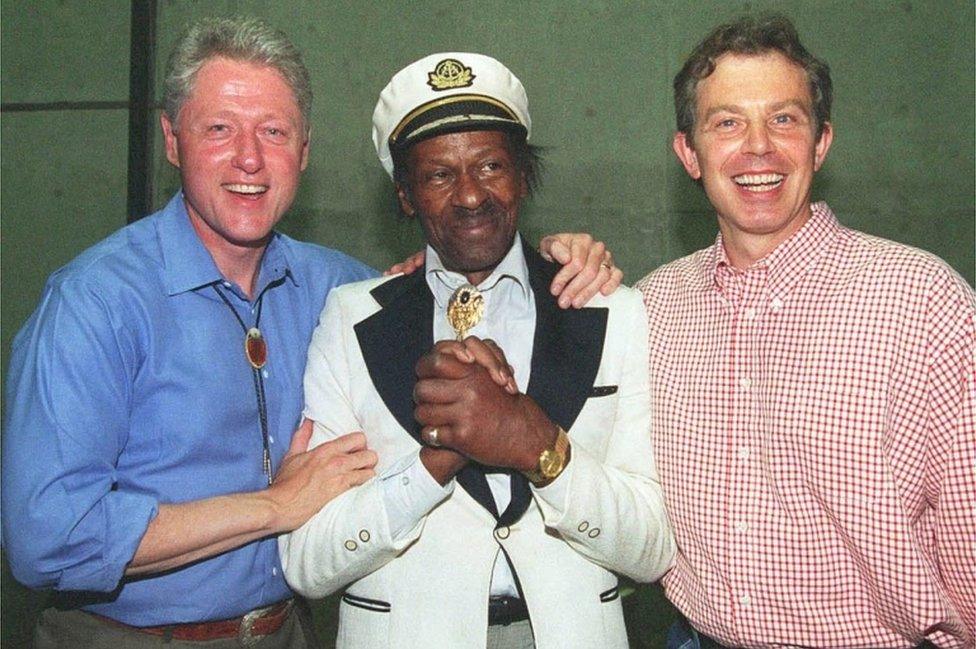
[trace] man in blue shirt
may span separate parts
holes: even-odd
[[[302,406],[301,379],[311,332],[329,291],[337,285],[374,276],[373,270],[338,252],[293,240],[273,230],[292,202],[307,159],[311,94],[307,70],[288,38],[259,21],[222,19],[200,22],[185,34],[169,60],[162,123],[168,160],[180,169],[183,189],[161,211],[123,229],[87,251],[50,277],[39,307],[16,338],[8,376],[3,461],[3,540],[16,578],[29,586],[73,593],[74,605],[45,611],[35,633],[36,646],[141,646],[166,641],[215,647],[261,642],[266,647],[306,647],[278,559],[274,535],[297,528],[333,497],[371,477],[376,457],[358,432],[306,452],[310,427],[298,427]]]
[[[333,496],[371,477],[375,457],[360,434],[348,435],[327,449],[305,452],[309,430],[302,429],[291,439],[302,410],[301,377],[312,327],[331,287],[375,275],[370,268],[340,253],[290,239],[272,230],[292,202],[307,159],[310,93],[307,73],[297,51],[283,36],[258,22],[217,20],[198,25],[187,34],[170,60],[162,122],[168,159],[181,170],[183,189],[162,211],[119,231],[51,276],[39,307],[15,340],[8,381],[6,434],[3,447],[3,534],[15,577],[31,587],[86,592],[84,611],[45,611],[35,639],[41,646],[118,644],[118,634],[169,635],[177,640],[205,640],[249,634],[281,637],[280,646],[303,646],[279,563],[273,535],[296,528]],[[252,610],[250,626],[198,623],[238,618]]]

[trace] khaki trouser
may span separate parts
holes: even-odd
[[[236,638],[196,642],[169,639],[108,623],[80,610],[65,611],[50,608],[43,611],[34,632],[33,645],[35,649],[139,649],[165,646],[175,649],[237,649],[243,647]],[[255,649],[309,649],[320,645],[306,638],[304,626],[311,627],[310,619],[305,626],[301,620],[305,615],[298,610],[303,606],[296,606],[283,625],[276,633],[263,637],[256,644],[250,645]]]

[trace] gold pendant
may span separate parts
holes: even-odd
[[[484,308],[484,297],[477,288],[470,284],[466,283],[455,290],[450,299],[447,308],[447,319],[456,333],[458,342],[463,340],[467,333],[476,326],[483,316]]]
[[[260,329],[253,327],[247,331],[245,338],[245,354],[248,361],[254,369],[261,369],[266,364],[267,358],[267,346]]]

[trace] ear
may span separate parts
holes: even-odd
[[[305,140],[302,146],[300,170],[304,172],[308,164],[309,148],[311,136],[311,128],[306,135]]]
[[[672,147],[674,152],[690,177],[696,180],[701,178],[701,172],[696,152],[684,132],[679,131],[675,133],[672,144]]]
[[[416,215],[416,211],[409,198],[408,193],[401,184],[397,183],[396,186],[396,192],[399,204],[405,214],[410,217],[414,217]]]
[[[825,160],[831,145],[833,135],[831,122],[825,122],[822,131],[820,138],[815,147],[814,170],[818,172]]]
[[[176,167],[180,168],[180,161],[178,140],[174,131],[173,125],[168,116],[164,112],[160,119],[161,126],[163,133],[167,160]]]

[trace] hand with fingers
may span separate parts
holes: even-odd
[[[328,502],[349,489],[362,484],[375,475],[373,470],[378,459],[376,453],[367,448],[365,435],[361,432],[354,432],[326,442],[312,449],[307,449],[313,428],[313,421],[305,420],[294,435],[288,452],[285,456],[272,484],[266,493],[276,505],[278,530],[285,532],[298,528],[316,513]]]
[[[604,295],[609,295],[619,287],[623,278],[623,272],[614,265],[612,255],[603,242],[594,240],[591,235],[584,233],[562,233],[544,237],[540,243],[540,252],[545,259],[556,262],[563,265],[551,284],[551,293],[557,297],[561,308],[581,308],[598,292]]]
[[[424,426],[423,436],[428,445],[432,442],[485,465],[507,467],[522,471],[535,470],[540,453],[551,445],[557,434],[557,427],[528,396],[507,391],[494,377],[491,372],[479,363],[467,363],[459,359],[454,350],[439,344],[419,360],[417,366],[418,381],[414,391],[416,420]]]

